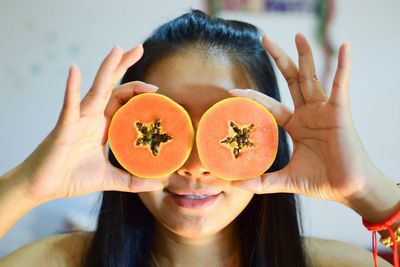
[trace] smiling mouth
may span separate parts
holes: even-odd
[[[207,207],[213,204],[219,197],[222,193],[223,192],[221,192],[217,194],[201,194],[197,193],[187,194],[178,194],[170,191],[166,189],[165,191],[170,194],[172,198],[179,206],[192,209],[198,209]]]
[[[181,195],[181,196],[192,199],[203,199],[211,196],[213,195],[193,195],[187,194],[185,195]]]
[[[214,193],[203,190],[178,190],[175,192],[171,191],[167,189],[163,189],[165,190],[163,191],[174,195],[183,196],[191,198],[203,198],[211,196],[215,196],[223,192]]]

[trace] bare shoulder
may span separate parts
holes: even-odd
[[[88,246],[92,237],[92,233],[86,232],[81,233],[65,234],[55,235],[33,242],[15,251],[0,260],[0,266],[4,267],[25,266],[27,267],[32,266],[50,266],[75,267],[80,264],[82,257]]]
[[[369,266],[374,267],[373,254],[369,251],[347,243],[339,241],[309,237],[305,237],[304,242],[306,253],[309,259],[310,265],[312,267],[326,266],[335,267],[348,267]],[[390,267],[393,266],[383,259],[378,257],[379,266],[384,267]]]

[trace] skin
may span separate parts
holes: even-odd
[[[184,208],[178,205],[165,190],[138,193],[140,198],[157,220],[156,227],[156,243],[155,254],[162,265],[169,266],[198,266],[213,265],[219,262],[224,266],[235,266],[239,263],[238,258],[239,247],[233,221],[247,205],[254,194],[253,192],[232,186],[232,182],[223,180],[212,174],[202,165],[198,155],[195,142],[187,161],[174,173],[165,178],[161,179],[166,188],[171,191],[203,189],[216,193],[222,192],[219,198],[212,206],[202,209],[194,209]],[[242,71],[227,64],[221,64],[221,60],[214,61],[205,50],[189,48],[183,52],[166,58],[154,64],[147,72],[144,81],[159,87],[158,93],[166,95],[184,107],[191,117],[193,126],[196,133],[200,119],[207,109],[218,101],[231,96],[227,91],[236,88],[250,88],[249,82]]]
[[[238,243],[233,221],[247,203],[236,206],[232,194],[239,194],[242,201],[249,201],[253,193],[292,192],[343,203],[372,223],[380,222],[391,216],[400,206],[400,194],[395,184],[371,163],[362,146],[351,120],[348,97],[348,83],[350,71],[350,58],[349,47],[346,43],[340,49],[338,67],[330,97],[324,94],[316,78],[311,50],[303,35],[297,34],[296,43],[299,54],[299,69],[282,50],[267,37],[263,37],[263,45],[273,58],[286,79],[295,105],[294,111],[254,90],[232,89],[250,87],[244,73],[233,72],[226,64],[220,67],[205,59],[201,60],[195,52],[185,54],[184,58],[176,56],[153,66],[159,70],[147,73],[146,80],[160,86],[160,91],[180,101],[192,116],[195,127],[200,113],[229,91],[231,95],[245,96],[254,99],[271,110],[278,122],[291,136],[294,146],[293,156],[288,166],[280,171],[247,181],[229,182],[217,180],[200,164],[194,150],[185,164],[176,174],[160,179],[141,179],[113,167],[105,157],[106,134],[111,117],[121,105],[134,95],[141,92],[156,92],[159,87],[136,81],[112,89],[129,67],[141,57],[143,49],[139,46],[125,53],[118,47],[114,48],[103,62],[88,94],[80,101],[80,72],[76,66],[71,66],[66,91],[64,105],[58,122],[54,129],[27,159],[0,179],[0,237],[19,219],[31,209],[52,199],[77,196],[97,191],[110,190],[137,192],[157,219],[156,234],[160,241],[155,251],[156,259],[165,266],[196,265],[210,265],[209,258],[214,260],[212,266],[232,266],[237,260]],[[42,267],[58,261],[74,267],[70,253],[79,258],[86,246],[74,246],[77,239],[67,235],[47,239],[27,246],[1,260],[1,266],[34,266],[34,262],[42,262]],[[314,239],[306,239],[306,252],[313,266],[324,265],[335,266],[334,260],[346,259],[346,266],[372,265],[372,257],[369,253],[337,241],[318,241]],[[174,188],[179,186],[206,186],[224,191],[223,196],[215,205],[222,209],[220,218],[216,216],[216,209],[191,212],[177,207],[164,195],[163,188]],[[186,94],[188,88],[193,92],[211,86],[217,94],[189,101],[188,96],[181,100],[177,92]],[[167,64],[169,60],[184,63],[187,58],[200,60],[186,62],[182,76],[167,76],[172,71],[180,73],[180,66]],[[46,246],[61,252],[50,255],[37,252],[46,250]],[[205,80],[194,77],[205,71],[209,76]],[[161,212],[164,207],[171,209],[175,216]],[[218,256],[215,251],[224,252]],[[321,257],[317,255],[328,255],[331,257]],[[90,233],[85,239],[90,240]]]

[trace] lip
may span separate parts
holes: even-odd
[[[210,206],[219,198],[222,193],[223,192],[217,193],[219,194],[210,194],[210,192],[201,191],[197,190],[193,191],[177,191],[180,193],[171,192],[167,189],[166,191],[178,205],[185,208],[194,209],[201,209],[206,208]],[[202,199],[192,199],[184,197],[185,194],[196,195],[200,195],[204,194],[211,195],[207,197]]]
[[[204,190],[179,190],[171,191],[167,189],[166,190],[167,192],[178,195],[217,195],[222,192],[217,192],[217,193]]]

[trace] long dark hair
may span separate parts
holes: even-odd
[[[221,53],[237,66],[241,67],[248,74],[256,89],[280,101],[280,96],[273,68],[266,52],[260,42],[260,31],[252,25],[242,22],[217,18],[212,18],[200,11],[194,10],[161,26],[143,43],[144,49],[144,54],[140,61],[130,68],[122,79],[122,83],[137,80],[142,80],[147,69],[157,61],[164,57],[181,51],[191,45],[200,45],[208,49]],[[241,241],[243,266],[306,266],[306,259],[300,233],[299,214],[296,198],[293,194],[265,194],[254,196],[242,213],[235,219]],[[84,260],[84,267],[151,266],[151,252],[154,242],[154,218],[135,193],[113,192],[104,192],[98,222],[98,226]],[[290,155],[287,139],[284,130],[280,128],[278,153],[275,162],[268,171],[276,171],[286,166],[289,161]],[[109,158],[111,163],[121,168],[110,151]]]

